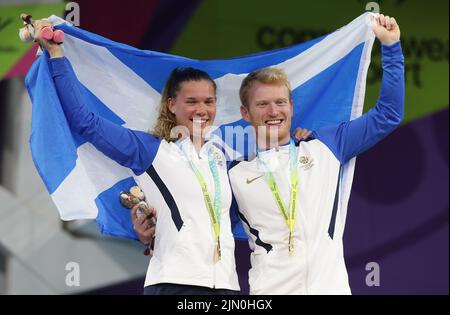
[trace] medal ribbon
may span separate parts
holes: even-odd
[[[297,156],[296,147],[294,142],[291,138],[290,143],[290,173],[291,185],[290,196],[289,213],[279,191],[278,186],[272,173],[269,169],[264,161],[260,157],[259,159],[265,170],[265,175],[266,181],[271,191],[278,208],[284,219],[288,227],[289,231],[289,250],[290,254],[294,249],[293,238],[293,234],[296,216],[297,212],[298,200],[298,172],[296,160],[297,160]]]
[[[213,177],[214,182],[215,192],[214,205],[211,196],[209,192],[205,181],[200,171],[197,167],[182,149],[181,149],[188,161],[190,166],[196,177],[200,185],[202,192],[204,200],[210,219],[211,225],[214,231],[217,249],[219,253],[219,260],[220,258],[220,223],[222,202],[221,199],[221,192],[220,179],[216,162],[214,160],[212,152],[208,152],[208,159],[209,167]]]

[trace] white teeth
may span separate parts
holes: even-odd
[[[270,121],[266,121],[266,124],[271,125],[276,125],[281,123],[281,120],[272,120]]]
[[[191,120],[196,124],[202,124],[207,122],[208,121],[207,119],[195,118]]]
[[[201,124],[205,124],[209,121],[207,120],[202,120],[204,119],[200,120],[195,119],[193,120],[194,124],[198,125]]]

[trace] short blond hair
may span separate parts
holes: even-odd
[[[241,103],[243,106],[248,107],[247,99],[249,91],[252,86],[254,82],[258,82],[266,84],[277,85],[283,85],[287,87],[289,94],[289,98],[292,99],[292,94],[291,87],[289,82],[288,77],[284,70],[277,68],[264,68],[252,72],[248,74],[242,82],[239,92]]]

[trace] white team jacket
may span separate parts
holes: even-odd
[[[147,198],[149,204],[157,209],[157,219],[154,256],[150,259],[145,282],[145,286],[161,283],[174,283],[224,289],[240,290],[236,271],[234,253],[234,240],[231,229],[229,210],[232,199],[232,195],[227,173],[226,162],[222,152],[208,142],[202,147],[199,158],[191,141],[187,138],[179,143],[184,149],[197,166],[206,182],[210,195],[214,198],[215,194],[214,181],[208,165],[208,150],[213,149],[215,158],[219,161],[218,170],[221,183],[222,206],[220,239],[221,243],[222,259],[214,265],[213,258],[215,246],[214,233],[204,201],[201,188],[185,156],[176,143],[162,141],[151,166],[147,171],[137,179]]]
[[[351,294],[344,260],[342,236],[344,224],[335,205],[340,169],[340,163],[326,145],[317,139],[306,142],[300,142],[297,153],[297,162],[299,178],[299,188],[298,207],[294,232],[295,250],[293,255],[289,255],[288,250],[289,230],[275,202],[257,159],[241,162],[230,170],[230,180],[235,197],[239,206],[240,216],[244,223],[244,227],[248,235],[251,249],[251,267],[249,274],[250,294]],[[260,153],[260,157],[271,168],[286,206],[289,209],[290,188],[289,145]]]

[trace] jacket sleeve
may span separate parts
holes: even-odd
[[[404,76],[404,58],[402,52],[400,41],[388,46],[382,44],[382,62],[383,74],[380,92],[376,106],[362,116],[352,121],[325,127],[313,132],[312,136],[326,144],[342,164],[361,153],[369,149],[396,129],[402,121],[404,113],[404,95],[405,91]]]

